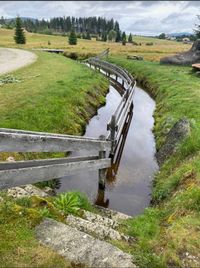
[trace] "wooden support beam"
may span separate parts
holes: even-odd
[[[32,134],[20,132],[19,133],[15,132],[10,132],[5,130],[5,132],[0,132],[0,152],[58,152],[75,151],[86,150],[90,151],[97,150],[97,151],[104,150],[109,150],[111,146],[110,141],[102,141],[98,139],[77,137],[61,135],[41,134],[36,133]]]
[[[103,169],[107,168],[111,166],[111,161],[108,157],[103,159],[89,160],[70,162],[60,163],[56,163],[48,165],[40,165],[29,167],[8,169],[6,170],[0,170],[0,189],[4,189],[9,188],[14,186],[18,186],[27,184],[31,184],[42,181],[46,181],[57,178],[63,177],[69,175],[75,174],[79,172],[94,170]]]

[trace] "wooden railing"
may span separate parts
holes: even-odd
[[[103,139],[99,139],[75,136],[56,134],[8,129],[0,129],[0,152],[63,152],[70,151],[70,152],[82,150],[92,151],[93,152],[97,150],[98,154],[84,157],[71,157],[51,159],[26,161],[8,162],[0,162],[0,189],[31,183],[35,183],[40,181],[44,181],[68,175],[75,174],[80,171],[97,170],[99,169],[99,183],[104,185],[106,167],[107,168],[111,166],[111,159],[106,157],[106,151],[110,151],[111,146],[111,142]]]
[[[119,140],[121,136],[124,125],[130,113],[130,111],[133,107],[133,96],[136,84],[136,82],[132,75],[122,68],[118,66],[105,61],[100,59],[99,55],[98,57],[93,57],[86,60],[83,62],[92,67],[96,68],[94,69],[101,71],[102,69],[107,77],[111,77],[111,75],[114,75],[115,79],[113,78],[116,82],[121,84],[123,91],[122,98],[114,113],[112,115],[110,120],[107,125],[107,130],[109,130],[109,133],[106,139],[111,141],[111,149],[110,154],[113,159],[116,148],[119,144]],[[118,78],[122,78],[119,83]]]
[[[81,157],[71,157],[51,159],[8,162],[0,162],[0,189],[10,188],[11,187],[44,181],[69,175],[82,171],[95,170],[99,170],[99,186],[101,189],[105,187],[106,169],[111,166],[111,160],[117,150],[117,146],[119,146],[124,127],[127,123],[127,118],[131,120],[133,104],[132,102],[134,90],[136,83],[132,75],[123,69],[115,65],[99,59],[108,55],[108,49],[94,58],[90,58],[83,62],[99,70],[103,70],[110,79],[121,85],[123,93],[121,101],[116,109],[107,125],[109,132],[108,137],[100,136],[99,139],[95,138],[85,137],[57,134],[10,129],[0,128],[0,152],[70,152],[84,150],[94,153],[96,151],[96,155],[85,156]],[[107,157],[106,151],[111,154]],[[111,78],[111,74],[115,76],[115,78]],[[117,80],[121,77],[121,81]]]

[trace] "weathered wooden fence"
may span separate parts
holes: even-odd
[[[10,188],[10,187],[45,181],[73,174],[82,171],[95,170],[99,170],[99,184],[100,188],[105,188],[106,169],[111,166],[111,161],[119,145],[125,123],[127,122],[127,118],[131,117],[131,113],[133,106],[132,99],[136,83],[133,77],[125,70],[115,65],[102,60],[100,58],[108,55],[109,49],[94,58],[90,58],[84,62],[99,70],[103,70],[108,77],[115,76],[114,80],[116,83],[120,83],[123,90],[122,98],[116,110],[112,115],[110,120],[107,126],[109,133],[107,137],[94,138],[57,134],[10,129],[0,128],[0,152],[70,152],[83,150],[99,152],[95,155],[79,157],[71,157],[50,159],[9,162],[0,162],[0,189]],[[106,151],[110,153],[108,158]],[[122,81],[117,81],[119,77]]]
[[[124,94],[123,92],[122,98],[118,106],[115,111],[112,115],[110,120],[107,125],[107,129],[110,131],[106,139],[111,141],[111,149],[110,154],[112,158],[113,158],[121,137],[123,128],[131,109],[133,108],[133,97],[134,91],[136,84],[136,82],[132,75],[122,68],[116,65],[107,62],[102,60],[98,57],[94,57],[86,60],[85,63],[99,71],[103,70],[105,75],[109,77],[114,75],[115,78],[113,78],[116,82],[121,84]],[[108,54],[102,54],[103,57]],[[122,79],[120,82],[118,78]],[[108,53],[110,50],[105,51]]]
[[[85,149],[89,152],[94,150],[98,152],[98,154],[84,157],[71,157],[51,159],[26,161],[8,162],[0,162],[0,189],[8,188],[14,186],[22,185],[30,183],[35,183],[41,181],[45,181],[56,178],[77,173],[77,172],[89,170],[99,170],[99,183],[104,185],[105,171],[111,164],[111,160],[106,157],[106,151],[109,151],[111,146],[111,142],[106,140],[91,138],[75,136],[55,134],[7,129],[0,129],[0,152],[56,152],[77,151]]]

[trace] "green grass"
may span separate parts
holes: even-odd
[[[159,63],[146,61],[138,62],[128,60],[122,57],[111,57],[110,61],[122,66],[134,75],[138,81],[156,100],[155,122],[154,131],[156,137],[157,149],[161,147],[169,130],[177,120],[184,117],[188,118],[191,124],[191,131],[190,136],[181,143],[176,153],[167,160],[160,169],[154,180],[152,200],[153,204],[151,208],[146,209],[143,215],[137,217],[130,220],[126,223],[125,231],[138,238],[134,248],[125,247],[126,251],[131,251],[140,267],[186,267],[199,267],[200,263],[200,233],[199,229],[200,221],[200,118],[200,78],[191,72],[191,67],[170,66],[160,65]],[[187,258],[185,254],[189,254],[191,258]]]
[[[68,268],[73,267],[70,262],[60,256],[48,248],[41,245],[35,237],[34,227],[45,218],[52,218],[59,221],[64,222],[65,217],[63,215],[63,211],[59,211],[55,204],[58,197],[54,197],[42,198],[34,196],[30,197],[25,197],[18,199],[14,199],[1,192],[0,195],[4,200],[0,200],[0,230],[1,228],[0,237],[0,267],[59,267],[57,268],[64,267]],[[85,196],[79,192],[71,192],[66,194],[71,195],[75,201],[76,210],[69,211],[81,215],[81,209],[91,209],[91,206],[86,196]]]
[[[86,124],[95,113],[98,106],[102,105],[105,101],[104,97],[108,88],[108,84],[107,80],[87,67],[76,62],[59,55],[42,52],[37,52],[38,60],[33,64],[15,72],[11,75],[15,77],[21,82],[5,84],[0,86],[0,127],[22,129],[26,130],[41,131],[79,135],[83,134]]]

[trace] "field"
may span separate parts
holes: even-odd
[[[27,49],[40,48],[60,48],[64,49],[69,52],[88,53],[99,53],[109,47],[112,55],[140,55],[144,57],[144,59],[149,60],[158,61],[161,57],[190,49],[190,45],[186,44],[179,43],[174,41],[162,40],[154,38],[135,36],[132,39],[138,43],[141,43],[141,46],[137,46],[130,44],[124,46],[120,43],[103,42],[94,40],[88,40],[78,39],[78,44],[75,46],[68,45],[68,38],[63,36],[44,35],[40,34],[30,33],[26,33],[27,40],[27,44],[18,46],[15,43],[13,39],[14,31],[5,29],[0,29],[0,46],[9,47],[18,47]],[[152,42],[154,44],[152,46],[146,45],[147,42]],[[48,45],[48,41],[50,41],[51,45]]]

